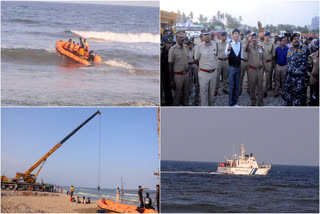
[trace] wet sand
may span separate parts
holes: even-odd
[[[22,191],[16,192],[5,190],[1,190],[1,212],[4,213],[95,213],[97,210],[97,201],[93,201],[89,204],[78,204],[75,202],[70,202],[70,198],[68,195],[60,193],[40,192],[34,192]]]

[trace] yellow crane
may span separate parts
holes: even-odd
[[[28,188],[29,185],[31,185],[31,188],[35,190],[40,190],[44,187],[43,186],[42,184],[38,184],[36,183],[36,179],[39,173],[47,159],[47,158],[59,148],[72,136],[87,123],[97,115],[102,113],[99,110],[96,112],[74,130],[62,140],[58,143],[48,152],[40,159],[34,164],[26,171],[23,173],[17,172],[15,178],[9,179],[8,177],[2,176],[1,177],[1,189],[4,189],[9,188],[10,190],[14,189],[15,185],[17,184],[19,189],[20,188],[24,188],[22,189]],[[40,165],[41,163],[41,165],[36,174],[30,174]]]

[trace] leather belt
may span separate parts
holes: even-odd
[[[188,72],[174,72],[174,75],[183,75],[187,73]]]
[[[266,62],[268,63],[272,61],[273,60],[267,60]]]
[[[205,72],[212,73],[217,69],[210,70],[207,70],[200,68],[200,70]]]
[[[242,59],[241,58],[242,61],[247,62],[248,62],[248,60]]]
[[[227,61],[229,59],[227,58],[223,59],[218,57],[219,60],[222,61]]]
[[[260,66],[258,69],[256,67],[250,66],[248,67],[255,70],[259,70],[264,66]]]
[[[194,64],[194,62],[190,62],[192,63],[187,63],[190,65]]]

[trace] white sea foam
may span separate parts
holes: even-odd
[[[71,32],[89,40],[93,38],[96,42],[101,40],[106,41],[114,41],[118,42],[135,43],[145,42],[152,43],[159,43],[160,41],[160,35],[148,33],[140,33],[136,34],[130,33],[122,33],[106,32],[86,31],[75,31],[71,30]]]
[[[100,197],[98,196],[100,195],[87,193],[79,192],[78,193],[74,193],[76,194],[79,195],[77,194],[82,195],[87,195],[96,197]]]
[[[127,70],[131,73],[134,73],[135,71],[134,66],[126,62],[119,60],[105,60],[107,61],[103,61],[103,63],[109,66],[114,67],[118,67],[123,68]]]

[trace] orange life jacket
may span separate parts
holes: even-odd
[[[70,43],[71,42],[66,42],[64,46],[63,47],[64,49],[68,49],[68,47]]]
[[[84,54],[84,48],[82,46],[79,50],[79,54],[78,52],[79,56],[83,56]]]
[[[75,46],[74,43],[72,43],[69,48],[70,51],[74,51],[73,50]]]
[[[74,48],[75,53],[76,52],[79,51],[79,44],[77,44]]]

